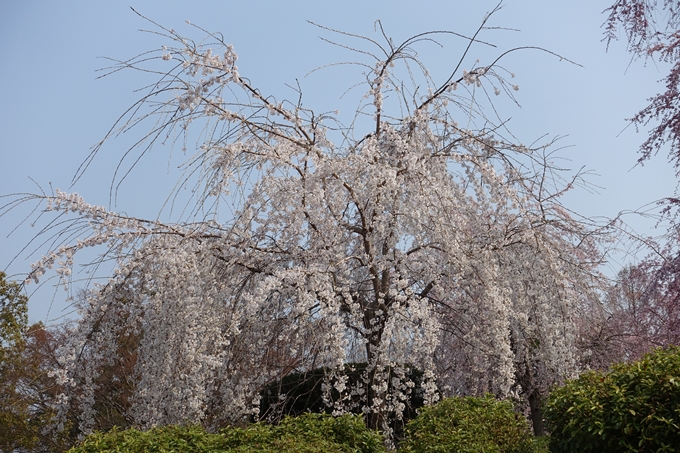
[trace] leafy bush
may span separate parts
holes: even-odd
[[[550,437],[546,435],[534,437],[533,442],[533,453],[551,453],[549,446]]]
[[[335,418],[328,415],[314,414],[307,414],[296,418],[286,418],[277,426],[257,423],[244,428],[229,427],[216,434],[206,433],[200,426],[182,427],[172,426],[160,427],[144,432],[133,429],[123,431],[113,430],[105,434],[95,433],[89,436],[77,447],[71,449],[69,453],[103,453],[107,452],[134,453],[187,452],[195,453],[214,452],[244,453],[248,452],[263,453],[287,452],[306,453],[384,453],[383,440],[379,433],[368,430],[360,417],[346,416]]]
[[[221,444],[222,440],[219,435],[206,433],[201,427],[193,426],[187,427],[165,426],[146,431],[139,431],[135,429],[129,429],[122,431],[115,428],[106,433],[96,432],[86,437],[81,444],[68,451],[72,453],[97,453],[101,452],[134,453],[147,452],[151,453],[162,452],[206,452],[224,451]]]
[[[620,364],[613,367],[609,373],[589,372],[553,391],[549,396],[545,414],[551,430],[550,448],[555,453],[580,452],[631,452],[646,451],[663,452],[678,451],[680,443],[680,347],[668,347],[646,355],[642,360],[629,364]]]
[[[514,411],[511,402],[499,401],[490,396],[482,398],[469,397],[465,398],[451,398],[443,400],[434,406],[422,408],[418,417],[408,423],[406,427],[407,436],[401,447],[402,451],[409,453],[442,452],[478,453],[519,453],[532,452],[534,447],[533,437],[526,419]]]

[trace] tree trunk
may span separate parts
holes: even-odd
[[[542,399],[539,390],[535,388],[534,381],[529,363],[525,361],[523,373],[516,371],[516,375],[518,382],[525,391],[528,392],[528,400],[533,431],[535,436],[541,436],[545,434],[542,411]]]
[[[533,390],[529,396],[529,401],[530,411],[533,429],[535,436],[541,436],[545,434],[542,411],[541,400],[540,396],[537,390]]]
[[[370,429],[377,430],[382,430],[384,416],[382,408],[373,408],[376,399],[381,398],[383,402],[379,405],[384,407],[384,394],[380,395],[376,390],[378,387],[378,381],[376,376],[377,372],[376,367],[368,373],[368,380],[367,399],[366,404],[371,409],[366,416],[367,425]]]
[[[385,416],[385,401],[386,395],[384,391],[378,392],[382,370],[378,370],[379,362],[375,352],[378,348],[378,344],[371,344],[370,341],[367,345],[367,378],[366,405],[371,409],[366,415],[367,426],[371,429],[378,430],[382,430]],[[378,398],[381,402],[375,408],[374,405]]]

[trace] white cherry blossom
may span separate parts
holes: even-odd
[[[385,56],[368,64],[367,89],[373,121],[365,131],[359,121],[335,144],[329,122],[294,103],[278,102],[254,87],[238,72],[236,51],[213,34],[210,48],[163,30],[176,45],[159,50],[157,61],[167,66],[168,75],[140,102],[162,120],[150,137],[185,136],[196,126],[207,137],[188,159],[199,178],[202,207],[228,200],[234,202],[235,217],[223,220],[216,212],[202,221],[170,223],[133,218],[85,203],[81,196],[58,191],[46,198],[48,211],[76,214],[72,229],[87,224],[89,232],[53,249],[34,265],[29,279],[36,280],[54,265],[66,283],[78,251],[103,244],[118,263],[114,275],[80,302],[80,318],[69,347],[63,350],[63,382],[73,383],[64,404],[78,408],[82,432],[93,427],[95,377],[116,353],[117,337],[134,334],[139,339],[133,404],[129,416],[139,427],[188,422],[217,427],[241,421],[257,413],[259,389],[291,371],[328,367],[328,388],[363,396],[367,423],[389,433],[388,414],[399,417],[413,385],[401,367],[408,365],[424,370],[425,401],[436,402],[439,387],[444,394],[476,394],[488,392],[529,401],[559,380],[575,373],[573,320],[581,298],[593,290],[598,257],[594,233],[587,223],[576,221],[559,203],[559,195],[577,180],[554,186],[561,176],[545,157],[545,147],[532,148],[503,139],[490,119],[482,117],[474,96],[464,98],[456,87],[474,90],[490,85],[495,92],[510,87],[491,64],[459,71],[421,96],[414,87],[398,111],[390,111],[386,93],[403,85],[398,77],[399,63],[413,62],[420,35],[395,48],[390,42]],[[336,371],[351,360],[368,362],[364,389],[351,389]],[[125,65],[139,69],[149,61],[146,55]],[[386,385],[389,368],[396,369],[393,386]],[[481,127],[462,127],[473,116]],[[132,116],[122,129],[138,122]]]

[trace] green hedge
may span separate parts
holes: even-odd
[[[417,418],[409,422],[406,427],[406,437],[399,450],[410,453],[442,452],[478,453],[529,453],[535,451],[534,441],[530,428],[526,419],[514,411],[511,402],[499,401],[490,396],[482,398],[451,398],[443,400],[436,405],[422,408]]]
[[[235,452],[303,452],[308,453],[342,452],[373,453],[384,452],[383,439],[379,433],[366,428],[363,418],[359,416],[346,415],[341,417],[335,417],[325,414],[305,414],[294,418],[290,417],[284,418],[280,424],[275,426],[259,423],[244,429],[238,428],[227,428],[221,432],[225,439],[227,445]]]
[[[642,360],[629,364],[620,364],[613,367],[609,373],[588,372],[550,393],[546,406],[545,415],[551,432],[550,447],[554,453],[623,452],[671,452],[680,451],[680,347],[668,347],[646,355]]]
[[[327,414],[305,414],[298,417],[286,417],[277,425],[255,423],[245,428],[230,427],[215,433],[208,433],[199,426],[182,427],[174,426],[159,427],[146,431],[114,429],[106,433],[94,433],[85,438],[83,442],[68,452],[73,453],[167,453],[171,452],[212,453],[220,452],[239,453],[386,453],[381,434],[366,428],[362,417],[349,415],[335,418]],[[443,452],[478,453],[516,453],[547,452],[545,439],[534,440],[526,419],[514,412],[511,403],[496,400],[489,396],[483,398],[448,398],[434,406],[422,408],[417,418],[409,422],[406,429],[408,437],[400,445],[399,451],[406,453]]]
[[[121,431],[115,429],[105,433],[95,433],[88,436],[80,445],[68,451],[72,453],[156,453],[183,452],[200,453],[217,452],[244,453],[248,452],[265,453],[384,453],[383,440],[379,433],[367,430],[361,417],[351,416],[335,417],[319,414],[308,414],[295,418],[286,418],[277,426],[257,423],[244,428],[227,428],[216,434],[207,433],[202,428],[194,426],[187,427],[169,426],[155,428],[144,432],[133,429]]]

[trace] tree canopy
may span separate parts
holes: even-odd
[[[541,433],[540,402],[551,385],[577,372],[574,319],[588,299],[597,297],[598,236],[606,233],[562,206],[560,196],[580,183],[580,174],[568,175],[554,164],[550,143],[528,147],[516,141],[493,108],[491,94],[514,97],[513,75],[501,65],[508,48],[491,61],[469,64],[469,54],[481,41],[488,15],[473,37],[447,32],[424,32],[397,44],[382,34],[379,40],[322,28],[354,53],[366,82],[355,116],[346,122],[333,113],[317,113],[304,107],[301,90],[293,101],[281,101],[257,88],[237,67],[237,54],[221,34],[209,33],[203,41],[194,41],[156,24],[154,31],[168,40],[168,45],[120,63],[111,72],[133,69],[159,77],[117,123],[108,137],[149,126],[128,155],[178,142],[187,153],[185,188],[190,185],[195,196],[184,219],[173,223],[137,218],[88,204],[80,195],[57,190],[53,195],[27,196],[45,203],[45,210],[74,219],[62,224],[55,247],[34,265],[28,280],[38,281],[51,267],[68,285],[75,257],[84,248],[103,245],[116,262],[115,274],[80,301],[80,318],[61,355],[62,414],[77,408],[80,431],[89,433],[96,424],[94,408],[100,375],[121,363],[121,339],[130,340],[126,363],[134,368],[131,397],[121,416],[142,428],[166,424],[201,423],[213,429],[257,415],[261,388],[293,371],[328,370],[324,389],[345,396],[326,401],[337,415],[348,411],[347,403],[360,397],[367,424],[391,437],[388,414],[400,415],[415,385],[407,369],[423,370],[419,383],[425,403],[432,403],[442,394],[493,395],[523,400],[534,414],[534,431]],[[448,35],[465,41],[467,46],[446,80],[432,80],[415,49]],[[349,362],[366,362],[362,379],[350,385],[340,371]],[[225,205],[234,216],[224,216]]]
[[[0,272],[0,450],[16,452],[65,450],[69,444],[68,434],[54,429],[59,422],[56,417],[56,397],[62,392],[49,372],[58,368],[55,356],[57,330],[47,331],[41,323],[28,325],[27,307],[28,299],[22,292],[22,286],[16,282],[7,281],[5,273]],[[62,427],[68,427],[69,423],[62,420]]]

